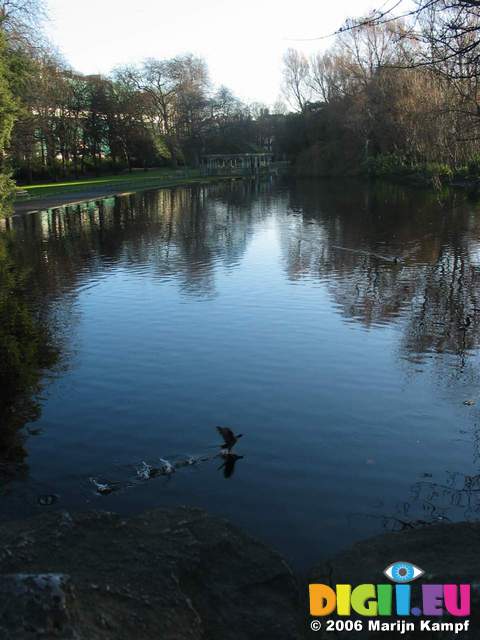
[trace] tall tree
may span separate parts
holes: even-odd
[[[290,47],[285,54],[283,60],[283,84],[282,89],[285,97],[289,103],[294,109],[302,112],[305,111],[307,105],[310,99],[310,88],[308,80],[309,74],[309,64],[307,58],[301,53]]]
[[[14,124],[17,114],[17,104],[11,88],[11,75],[9,66],[10,62],[4,36],[0,29],[0,213],[8,204],[12,198],[14,189],[14,185],[10,177],[10,170],[7,152]]]

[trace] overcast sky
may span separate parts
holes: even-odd
[[[294,47],[310,53],[326,46],[328,41],[301,42],[301,40],[326,35],[338,28],[347,17],[362,14],[378,5],[379,0],[175,0],[86,0],[77,3],[71,0],[48,0],[50,19],[47,30],[50,37],[70,64],[77,70],[86,73],[107,73],[117,65],[139,61],[147,57],[169,57],[179,53],[192,52],[206,59],[212,80],[216,85],[225,84],[241,99],[271,104],[278,98],[281,79],[281,61],[283,53],[288,47]]]

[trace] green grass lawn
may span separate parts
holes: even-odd
[[[53,182],[23,186],[18,186],[17,191],[25,191],[28,195],[20,196],[19,201],[26,201],[36,198],[46,198],[65,195],[69,193],[93,191],[97,188],[102,191],[109,188],[113,191],[133,191],[151,188],[165,184],[170,184],[194,182],[200,179],[201,175],[199,169],[175,170],[167,168],[145,171],[137,170],[131,173],[125,173],[118,175],[113,175],[59,182]]]

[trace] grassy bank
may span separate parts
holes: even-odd
[[[161,186],[165,183],[195,181],[201,177],[199,170],[186,169],[174,170],[166,168],[146,171],[140,170],[118,175],[110,175],[93,178],[83,178],[61,182],[50,182],[17,187],[17,200],[26,201],[39,198],[47,198],[80,192],[97,188],[111,188],[116,191],[123,190],[140,190]]]
[[[233,178],[233,176],[205,176],[197,169],[183,169],[179,170],[165,169],[157,169],[148,171],[141,170],[119,175],[107,175],[96,178],[86,178],[61,182],[50,182],[17,187],[17,196],[13,208],[15,214],[19,214],[63,206],[89,200],[94,200],[110,196],[136,192],[159,188],[211,182]],[[6,212],[7,217],[12,212]]]

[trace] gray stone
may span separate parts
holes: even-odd
[[[3,524],[0,528],[1,545],[0,552],[0,640],[125,640],[270,640],[294,640],[301,637],[301,613],[296,582],[289,568],[280,556],[227,522],[195,509],[179,508],[171,510],[156,510],[128,519],[102,511],[83,514],[49,513],[28,521]]]

